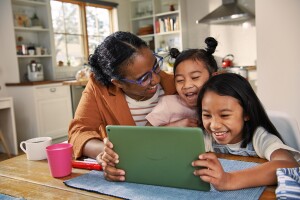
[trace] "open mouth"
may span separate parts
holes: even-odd
[[[187,99],[194,99],[196,97],[197,99],[197,93],[191,92],[187,93],[185,95]]]
[[[185,100],[187,104],[191,105],[195,105],[197,101],[198,95],[198,93],[192,92],[188,92],[190,93],[185,93],[184,95],[186,100]]]
[[[147,88],[147,92],[150,93],[155,93],[157,89],[157,85],[150,87]]]
[[[216,139],[221,140],[226,138],[228,131],[220,131],[216,132],[213,132],[213,134],[215,138]]]

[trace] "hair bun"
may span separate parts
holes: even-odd
[[[169,54],[172,58],[176,58],[180,53],[178,49],[176,48],[171,48]]]
[[[205,40],[205,42],[207,46],[206,51],[208,52],[206,53],[212,54],[214,53],[216,48],[218,44],[218,42],[212,37],[207,37]]]

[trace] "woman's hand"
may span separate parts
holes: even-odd
[[[104,172],[104,175],[107,180],[114,181],[125,181],[125,171],[120,169],[118,169],[116,168],[116,164],[119,163],[119,156],[113,150],[113,144],[107,139],[109,138],[104,138],[103,143],[104,141],[104,151],[97,156],[96,159],[99,164],[101,164]]]
[[[194,118],[184,118],[186,119],[182,119],[165,125],[165,126],[180,127],[198,127],[198,120]]]
[[[214,153],[204,153],[199,156],[199,160],[192,162],[192,166],[196,167],[196,170],[194,171],[194,175],[198,176],[204,181],[210,183],[218,190],[228,190],[230,185],[230,180],[231,176],[230,173],[226,173],[223,169],[223,168],[217,157]],[[200,169],[197,167],[201,167]]]

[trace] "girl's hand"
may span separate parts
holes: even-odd
[[[194,118],[184,118],[186,119],[182,119],[171,123],[164,126],[182,127],[198,127],[198,120]]]
[[[107,139],[109,138],[104,138],[103,143],[104,141],[105,148],[104,146],[104,151],[97,156],[96,159],[99,164],[101,164],[104,172],[104,175],[107,180],[114,181],[124,181],[125,179],[125,171],[120,169],[118,169],[115,167],[118,162],[119,164],[119,156],[113,150],[113,144]]]
[[[228,173],[224,172],[223,168],[217,157],[214,153],[204,153],[199,156],[199,160],[192,162],[192,166],[197,167],[203,167],[200,169],[196,168],[195,172],[194,170],[194,175],[198,176],[204,181],[210,183],[218,190],[228,190],[230,185],[230,173]]]

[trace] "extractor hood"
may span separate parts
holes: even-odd
[[[248,20],[254,18],[254,15],[248,11],[244,9],[237,4],[236,0],[222,0],[222,5],[201,19],[196,21],[197,24],[201,23],[212,24],[226,24],[230,23],[243,22]]]

